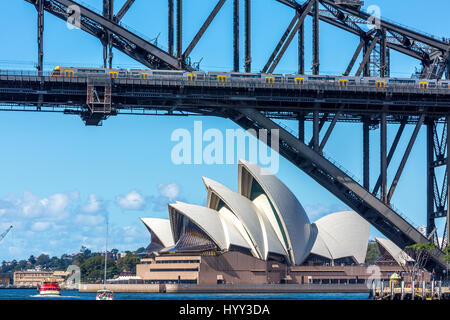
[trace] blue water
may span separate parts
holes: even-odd
[[[369,300],[367,293],[343,293],[339,294],[333,293],[326,294],[300,293],[260,294],[175,294],[153,293],[115,293],[115,300]],[[77,291],[61,291],[61,296],[51,297],[43,297],[38,295],[36,289],[0,289],[0,300],[95,300],[96,293],[81,293]]]

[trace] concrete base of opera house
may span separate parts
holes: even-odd
[[[108,284],[106,289],[119,293],[128,293],[132,292],[141,293],[256,293],[345,293],[369,293],[370,291],[366,284],[272,284],[250,285],[224,284],[207,284],[203,285],[191,284]],[[81,284],[79,288],[79,292],[96,292],[103,289],[103,284]]]

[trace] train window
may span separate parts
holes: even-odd
[[[432,82],[430,82],[429,85],[430,88],[435,88],[436,87],[436,83]]]
[[[349,82],[350,85],[355,85],[356,83],[357,82],[353,79],[350,79]]]
[[[411,84],[415,83],[415,80],[399,79],[390,79],[389,82],[392,83],[407,84]]]
[[[61,70],[58,68],[56,68],[52,71],[51,76],[52,77],[57,77],[61,75]]]
[[[444,88],[449,88],[450,90],[450,83],[443,82],[442,84],[441,82],[441,87]]]

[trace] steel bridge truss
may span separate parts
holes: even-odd
[[[197,96],[186,99],[192,102],[188,111],[194,114],[227,117],[244,128],[278,129],[280,133],[280,153],[367,220],[380,231],[402,248],[410,244],[431,241],[437,242],[436,219],[447,217],[446,240],[439,244],[440,248],[448,244],[449,228],[449,193],[447,173],[450,169],[447,151],[449,145],[448,124],[450,120],[449,113],[433,114],[428,107],[415,108],[413,112],[394,112],[382,103],[376,106],[366,105],[362,111],[349,110],[347,102],[337,103],[333,109],[325,109],[320,101],[326,95],[319,89],[307,108],[298,106],[284,111],[282,105],[303,99],[299,97],[284,101],[275,101],[273,105],[258,106],[247,103],[224,107],[220,104],[213,106],[211,101],[203,102]],[[280,3],[293,9],[294,16],[260,72],[274,72],[295,36],[298,41],[298,73],[305,74],[305,39],[304,24],[308,15],[312,18],[312,74],[320,74],[320,54],[319,22],[324,22],[359,37],[359,42],[343,75],[372,76],[388,77],[390,73],[390,49],[421,61],[423,69],[419,77],[431,79],[450,78],[450,42],[445,39],[439,39],[369,14],[361,10],[362,1],[350,0],[307,0],[300,3],[294,0],[275,0]],[[125,27],[120,21],[135,1],[127,0],[115,15],[113,0],[103,0],[103,10],[101,14],[72,0],[24,0],[36,6],[38,21],[38,70],[42,76],[44,51],[43,47],[44,11],[66,21],[74,23],[82,30],[99,39],[103,46],[104,66],[112,67],[113,47],[151,69],[193,70],[199,66],[190,64],[192,52],[227,0],[216,0],[215,6],[187,48],[183,52],[183,0],[168,0],[168,51],[161,49],[151,41],[142,38]],[[427,235],[422,234],[402,217],[391,205],[391,201],[419,132],[425,125],[427,132]],[[358,182],[323,155],[324,149],[337,123],[348,120],[363,123],[363,184]],[[85,92],[84,102],[79,105],[81,111],[66,108],[64,112],[81,114],[87,124],[97,125],[109,116],[117,114],[114,87],[102,86],[93,86]],[[369,179],[370,165],[370,129],[380,128],[380,174],[372,189]],[[406,125],[414,125],[414,130],[389,188],[387,171]],[[233,71],[241,71],[239,39],[240,19],[240,0],[233,0]],[[244,0],[245,45],[244,72],[252,71],[251,30],[251,0]],[[297,136],[289,133],[275,119],[296,119],[299,124]],[[37,111],[52,105],[45,102],[42,77],[34,104]],[[388,151],[387,144],[387,123],[393,121],[400,124],[394,140]],[[428,267],[438,269],[443,269],[442,251],[436,249]],[[312,141],[304,141],[305,121],[313,121]],[[175,105],[167,107],[167,114],[186,115],[178,109],[184,100],[180,98]],[[153,106],[142,106],[142,110],[156,110]],[[319,134],[329,124],[321,140]],[[390,98],[388,94],[384,98],[388,105]],[[58,102],[67,106],[71,103]],[[403,107],[408,108],[408,102]]]
[[[297,33],[298,37],[298,73],[305,74],[304,52],[304,23],[307,15],[312,16],[313,30],[313,59],[312,70],[313,74],[319,74],[320,67],[319,50],[319,20],[360,37],[360,41],[350,62],[343,74],[349,75],[362,52],[362,60],[355,73],[356,76],[365,75],[389,76],[390,65],[389,58],[391,49],[419,60],[424,65],[420,76],[424,78],[439,79],[445,74],[450,78],[450,42],[445,39],[439,40],[433,37],[369,14],[361,10],[361,2],[349,0],[307,0],[302,5],[294,0],[274,0],[295,10],[293,18],[261,72],[273,72]],[[168,69],[193,69],[190,63],[190,55],[227,0],[219,0],[193,39],[184,51],[182,46],[183,22],[183,0],[168,0],[168,53],[147,40],[143,39],[124,27],[119,22],[136,0],[127,0],[118,13],[114,14],[114,0],[103,0],[103,10],[102,15],[72,0],[24,0],[35,5],[37,9],[39,34],[38,39],[40,57],[38,63],[41,68],[43,63],[43,30],[44,26],[43,15],[44,10],[59,18],[72,23],[86,32],[100,39],[103,45],[104,66],[112,66],[112,48],[118,49],[149,68]],[[240,11],[240,0],[228,0],[233,2],[233,71],[240,71],[239,23]],[[251,0],[245,0],[245,56],[244,70],[250,73],[252,60],[251,49]],[[377,65],[377,70],[370,70],[370,64]],[[174,39],[176,43],[176,54],[174,54]]]

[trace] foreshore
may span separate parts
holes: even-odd
[[[365,284],[303,284],[277,284],[255,285],[227,285],[223,284],[217,285],[174,284],[108,284],[107,289],[117,292],[154,293],[231,293],[365,293],[369,294],[370,290]],[[103,284],[80,284],[79,292],[96,292],[103,289]]]

